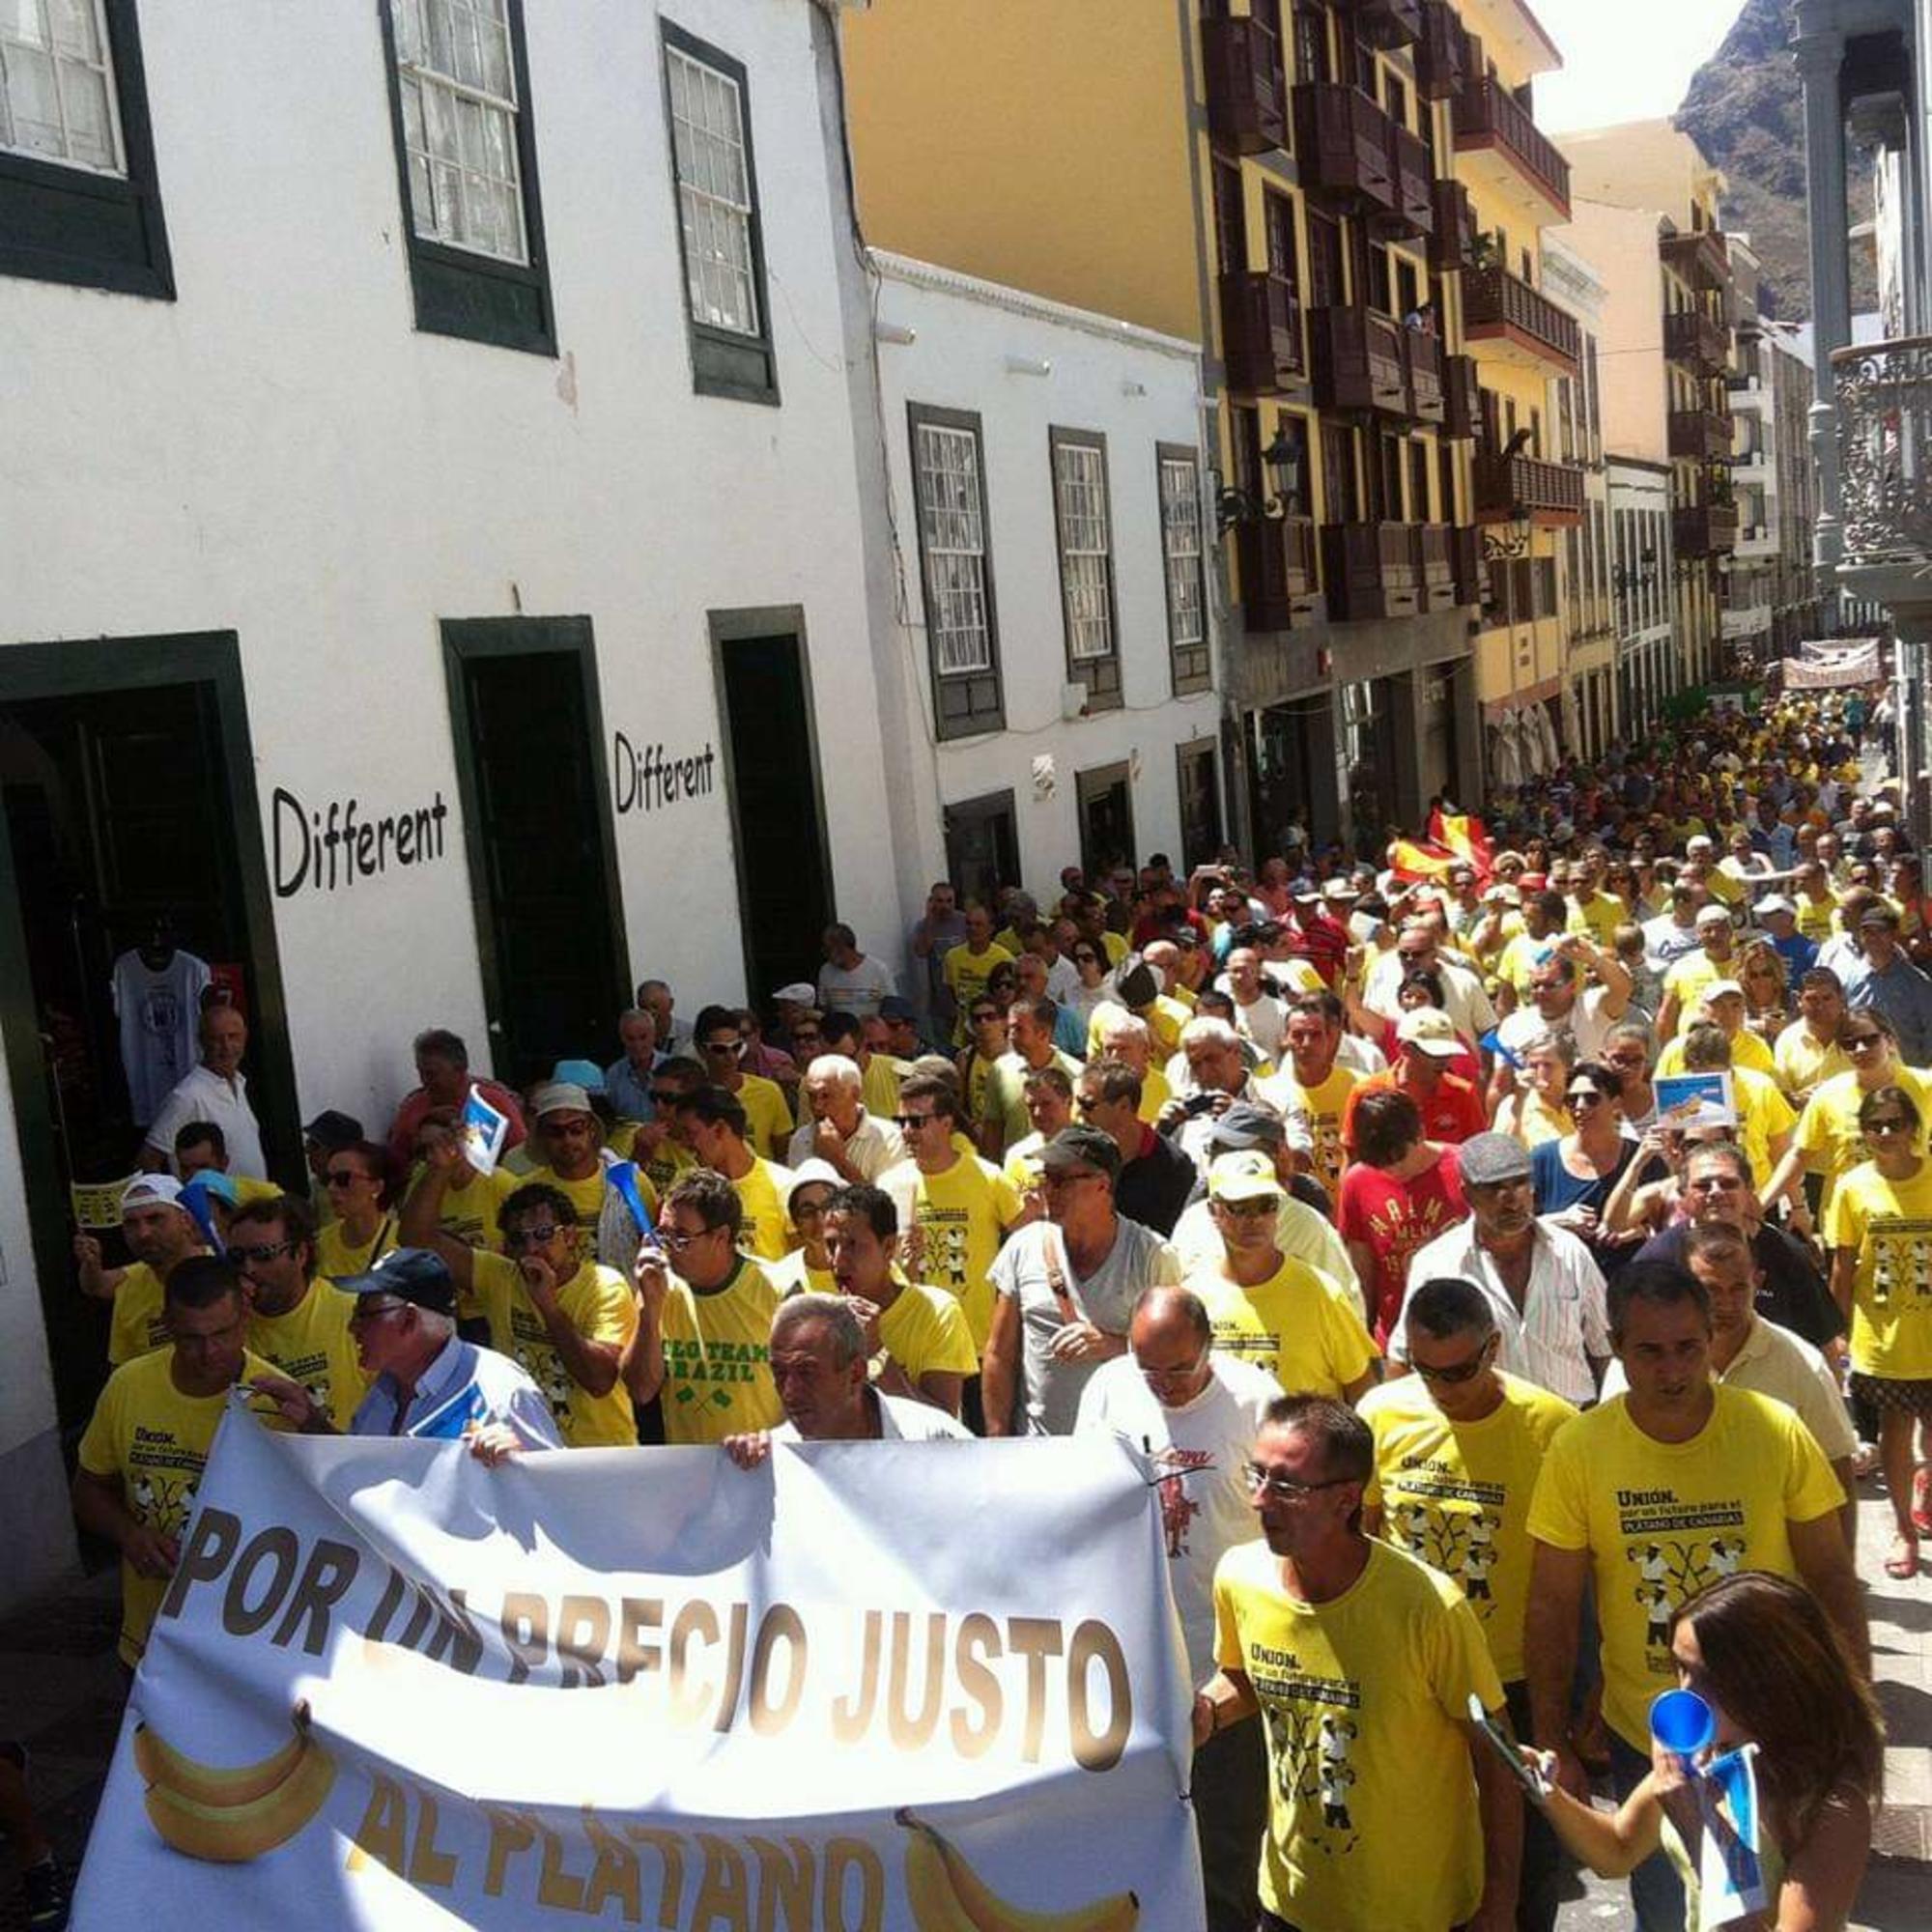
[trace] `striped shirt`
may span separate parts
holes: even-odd
[[[1605,1280],[1596,1263],[1576,1236],[1539,1220],[1535,1225],[1531,1273],[1520,1310],[1487,1250],[1479,1244],[1473,1218],[1419,1249],[1410,1260],[1404,1309],[1423,1282],[1439,1277],[1463,1278],[1483,1290],[1494,1311],[1501,1337],[1500,1367],[1580,1406],[1599,1399],[1590,1360],[1610,1356]],[[1406,1361],[1404,1323],[1399,1320],[1388,1337],[1392,1358]]]

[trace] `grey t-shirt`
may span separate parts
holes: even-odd
[[[1154,1232],[1122,1216],[1113,1248],[1093,1274],[1083,1277],[1074,1271],[1058,1226],[1041,1220],[1019,1229],[1007,1240],[988,1274],[997,1295],[1017,1300],[1023,1339],[1021,1407],[1025,1434],[1065,1435],[1074,1432],[1082,1393],[1101,1360],[1060,1361],[1051,1354],[1051,1338],[1069,1320],[1052,1287],[1047,1261],[1057,1264],[1075,1320],[1085,1320],[1105,1332],[1124,1336],[1135,1300],[1151,1285],[1179,1285],[1181,1271],[1175,1251]]]

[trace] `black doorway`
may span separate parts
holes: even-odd
[[[799,612],[793,611],[712,613],[711,624],[726,739],[726,786],[730,803],[748,1000],[761,1006],[776,988],[794,980],[813,981],[823,961],[820,937],[831,918],[830,876],[809,673]]]
[[[944,827],[949,879],[955,885],[961,906],[974,900],[993,907],[1001,888],[1021,883],[1013,792],[1006,789],[945,807]]]
[[[219,635],[7,646],[0,657],[0,1011],[60,1427],[70,1435],[85,1423],[106,1371],[104,1307],[85,1302],[73,1284],[71,1185],[121,1179],[136,1167],[150,1106],[132,1105],[111,987],[117,958],[161,939],[163,955],[195,954],[247,1015],[251,1032],[244,1070],[273,1176],[293,1183],[302,1173],[294,1128],[294,1092],[236,639]],[[132,1028],[133,1053],[146,1062],[153,1102],[167,1086]],[[110,1263],[124,1259],[116,1233],[102,1230]]]
[[[1129,766],[1123,761],[1076,774],[1082,867],[1090,880],[1100,880],[1117,866],[1134,867],[1138,864],[1134,835]]]
[[[586,617],[448,620],[441,627],[489,1033],[491,1071],[518,1088],[545,1075],[560,1057],[607,1058],[614,1045],[617,1016],[630,1002],[591,624]]]

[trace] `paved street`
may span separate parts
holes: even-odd
[[[122,1677],[112,1649],[118,1609],[114,1576],[110,1571],[37,1607],[0,1623],[0,1736],[23,1738],[31,1750],[34,1795],[62,1857],[77,1860],[83,1848],[120,1718]],[[1861,1509],[1861,1573],[1879,1579],[1868,1593],[1876,1662],[1891,1741],[1888,1755],[1889,1804],[1880,1824],[1875,1858],[1853,1924],[1869,1932],[1921,1932],[1932,1919],[1932,1579],[1894,1583],[1881,1574],[1890,1515],[1869,1483]],[[1621,1932],[1634,1924],[1623,1886],[1581,1880],[1558,1919],[1563,1932]],[[0,1876],[0,1932],[20,1932],[26,1918],[11,1873]]]

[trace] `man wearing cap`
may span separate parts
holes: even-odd
[[[864,1073],[857,1062],[841,1054],[818,1054],[808,1065],[802,1089],[809,1116],[793,1133],[787,1149],[787,1162],[794,1170],[807,1158],[815,1158],[829,1165],[844,1182],[872,1181],[892,1166],[905,1159],[906,1149],[895,1126],[869,1114],[863,1101]]]
[[[1495,1035],[1501,1047],[1520,1057],[1534,1037],[1554,1027],[1568,1028],[1577,1042],[1578,1059],[1598,1059],[1609,1030],[1628,1010],[1632,987],[1631,976],[1614,954],[1584,932],[1572,932],[1551,939],[1542,954],[1530,959],[1524,991],[1528,1002],[1498,1024]],[[1511,1071],[1505,1062],[1498,1068],[1499,1093],[1508,1091]],[[1598,984],[1586,985],[1586,973],[1596,973]]]
[[[207,1252],[203,1235],[183,1202],[181,1183],[169,1175],[137,1176],[124,1190],[121,1204],[123,1238],[133,1260],[126,1267],[105,1268],[99,1239],[83,1231],[72,1241],[80,1290],[89,1297],[113,1303],[107,1355],[112,1368],[166,1345],[165,1284],[175,1268],[188,1257]]]
[[[1215,1676],[1213,1576],[1224,1551],[1254,1537],[1255,1521],[1242,1468],[1271,1402],[1283,1392],[1267,1372],[1214,1348],[1208,1312],[1199,1297],[1186,1289],[1156,1287],[1144,1292],[1133,1308],[1128,1332],[1129,1353],[1098,1368],[1081,1397],[1075,1433],[1111,1431],[1150,1457],[1157,1483],[1174,1597],[1180,1620],[1192,1685],[1202,1688]],[[1202,1850],[1209,1932],[1252,1932],[1258,1916],[1257,1869],[1267,1810],[1266,1752],[1261,1724],[1229,1725],[1195,1752],[1190,1782],[1191,1804]]]
[[[118,1654],[129,1670],[137,1666],[174,1569],[211,1446],[238,1383],[270,1373],[269,1364],[245,1352],[247,1307],[242,1278],[231,1261],[205,1254],[184,1258],[166,1279],[162,1345],[120,1365],[108,1378],[79,1444],[72,1492],[73,1514],[81,1528],[113,1544],[121,1552],[123,1606]]]
[[[140,1155],[142,1168],[156,1173],[168,1171],[176,1133],[189,1121],[211,1121],[222,1127],[230,1153],[230,1170],[239,1177],[266,1179],[268,1173],[259,1125],[246,1094],[246,1080],[240,1067],[248,1041],[248,1026],[241,1011],[232,1005],[216,1004],[204,1007],[197,1026],[202,1061],[168,1093],[147,1128]]]
[[[429,1213],[430,1195],[413,1190],[403,1215],[404,1240],[440,1256],[462,1296],[470,1298],[488,1322],[492,1345],[528,1372],[549,1403],[562,1438],[573,1447],[632,1445],[637,1439],[633,1404],[620,1378],[620,1362],[636,1326],[636,1313],[627,1277],[584,1252],[578,1231],[578,1210],[571,1198],[548,1182],[529,1180],[507,1196],[499,1211],[504,1253],[479,1251],[438,1231]]]
[[[1843,976],[1847,1006],[1855,1011],[1876,1009],[1885,1013],[1896,1030],[1901,1057],[1911,1066],[1922,1068],[1932,1065],[1932,980],[1906,956],[1899,944],[1899,914],[1890,904],[1881,900],[1866,906],[1860,916],[1858,929],[1861,959]]]
[[[243,1203],[229,1222],[227,1256],[242,1271],[249,1298],[248,1348],[275,1370],[301,1385],[326,1412],[337,1430],[347,1429],[368,1387],[351,1320],[355,1303],[316,1273],[315,1220],[306,1203],[296,1197],[277,1196]]]
[[[618,1120],[646,1123],[655,1118],[649,1088],[655,1069],[665,1057],[658,1049],[656,1021],[647,1009],[636,1006],[619,1016],[617,1031],[623,1055],[603,1071],[604,1090]]]
[[[880,1001],[878,1017],[886,1029],[873,1052],[903,1062],[909,1062],[933,1049],[920,1032],[918,1011],[911,1001],[893,994]]]
[[[1116,1208],[1124,1216],[1165,1237],[1171,1233],[1197,1185],[1200,1177],[1194,1163],[1174,1141],[1156,1132],[1142,1117],[1143,1084],[1141,1074],[1124,1060],[1106,1058],[1088,1063],[1075,1087],[1080,1121],[1112,1136],[1122,1158],[1115,1187]]]
[[[1604,1277],[1578,1237],[1536,1218],[1530,1151],[1509,1136],[1484,1131],[1462,1144],[1458,1165],[1471,1219],[1419,1249],[1410,1260],[1408,1296],[1426,1280],[1455,1276],[1478,1286],[1492,1303],[1501,1336],[1500,1366],[1578,1406],[1595,1402],[1603,1365],[1610,1355]],[[1402,1322],[1390,1334],[1391,1357],[1406,1361]]]
[[[1753,919],[1769,937],[1772,945],[1785,962],[1788,983],[1795,986],[1817,965],[1818,946],[1799,929],[1796,907],[1792,900],[1778,894],[1772,894],[1756,901],[1752,910]]]
[[[1284,1192],[1270,1158],[1258,1149],[1216,1153],[1208,1170],[1208,1209],[1219,1237],[1220,1253],[1191,1267],[1185,1282],[1208,1308],[1217,1348],[1267,1371],[1287,1390],[1308,1390],[1354,1401],[1378,1379],[1378,1353],[1352,1300],[1344,1291],[1304,1263],[1283,1253],[1274,1237]]]
[[[532,1091],[531,1107],[536,1131],[534,1144],[545,1158],[529,1172],[528,1180],[554,1187],[572,1204],[582,1256],[626,1271],[643,1229],[656,1214],[657,1190],[642,1168],[628,1162],[620,1164],[606,1158],[601,1122],[581,1084],[554,1080]],[[438,1195],[454,1179],[454,1168],[432,1162],[419,1177],[404,1210],[420,1196]]]
[[[335,1282],[334,1289],[355,1297],[351,1318],[361,1370],[372,1381],[346,1433],[440,1440],[468,1439],[478,1459],[494,1463],[516,1450],[562,1446],[550,1407],[530,1376],[508,1356],[460,1339],[455,1330],[456,1284],[442,1257],[421,1248],[397,1248],[386,1255],[366,1274]],[[270,1402],[291,1426],[305,1434],[336,1434],[326,1408],[301,1384],[260,1364],[250,1378],[254,1391]]]
[[[1705,987],[1715,981],[1735,980],[1734,932],[1729,909],[1721,903],[1707,903],[1696,914],[1697,950],[1685,954],[1670,967],[1663,980],[1663,996],[1658,1015],[1658,1037],[1664,1042],[1673,1038]]]
[[[1654,1069],[1659,1076],[1670,1076],[1686,1070],[1685,1052],[1690,1034],[1699,1023],[1717,1026],[1731,1045],[1732,1064],[1775,1083],[1777,1069],[1773,1047],[1746,1025],[1747,997],[1741,981],[1728,978],[1707,981],[1687,1012],[1684,1024],[1675,1037],[1666,1038]],[[1578,1058],[1595,1058],[1599,1055],[1580,1051]]]
[[[526,1130],[518,1096],[500,1084],[470,1075],[468,1048],[462,1037],[447,1029],[432,1028],[418,1034],[412,1046],[419,1085],[399,1104],[386,1139],[395,1172],[404,1174],[414,1156],[417,1130],[422,1115],[434,1109],[453,1109],[460,1115],[472,1090],[509,1121],[503,1150],[504,1153],[522,1144]]]
[[[1364,1094],[1391,1090],[1407,1094],[1421,1113],[1426,1139],[1456,1146],[1482,1132],[1487,1122],[1482,1098],[1472,1081],[1450,1071],[1448,1065],[1467,1052],[1448,1013],[1434,1008],[1420,1008],[1406,1013],[1396,1027],[1397,1058],[1395,1065],[1357,1084],[1345,1104],[1341,1130],[1345,1151],[1353,1158],[1352,1116]]]
[[[1136,1298],[1146,1287],[1179,1282],[1179,1262],[1160,1236],[1120,1215],[1113,1196],[1121,1155],[1113,1137],[1093,1126],[1077,1123],[1063,1130],[1041,1152],[1046,1219],[1024,1226],[1007,1239],[989,1273],[996,1299],[982,1369],[984,1417],[988,1435],[1071,1434],[1083,1389],[1099,1364],[1124,1352],[1129,1317]]]
[[[852,927],[838,923],[826,927],[821,940],[825,960],[817,975],[818,1005],[822,1009],[849,1011],[862,1020],[877,1013],[881,1000],[897,991],[894,974],[884,961],[861,952]]]

